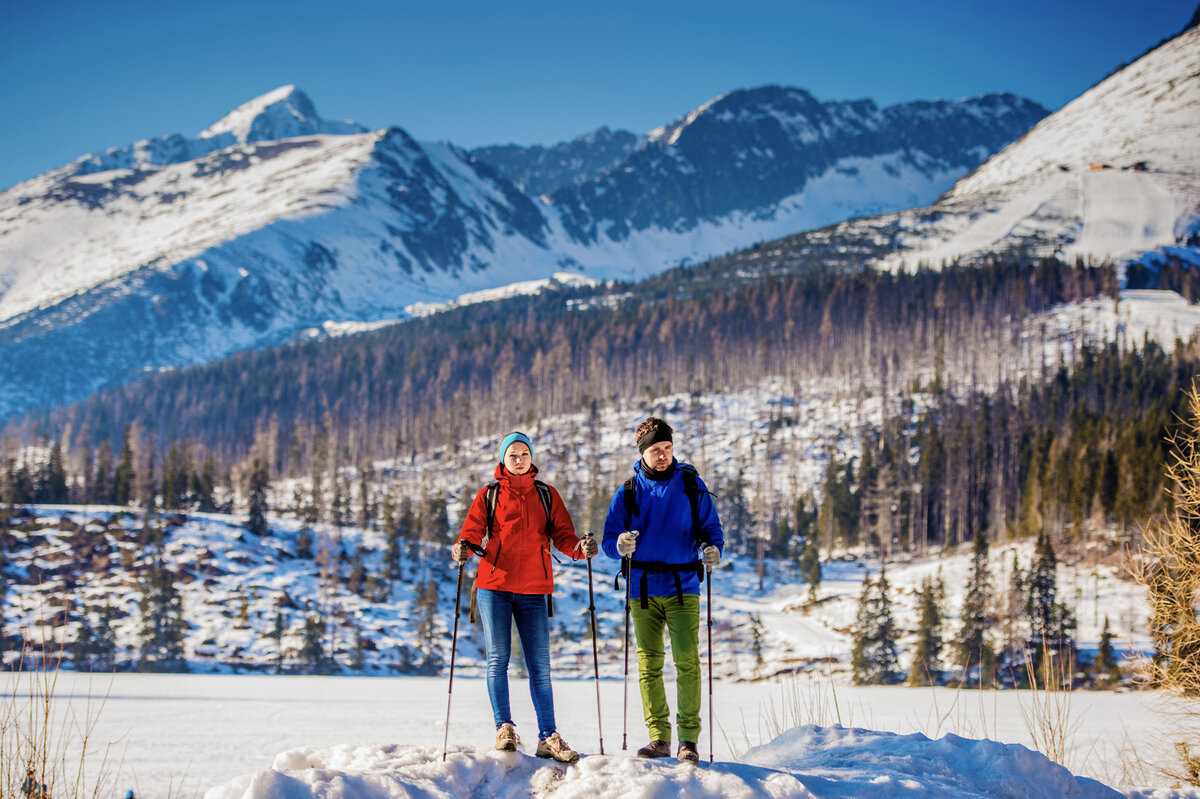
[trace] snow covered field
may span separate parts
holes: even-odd
[[[607,758],[591,758],[561,780],[530,757],[503,757],[490,750],[493,725],[484,685],[478,632],[465,623],[460,626],[448,765],[440,761],[446,711],[446,677],[325,677],[238,675],[211,657],[235,646],[269,664],[272,652],[266,632],[273,611],[253,609],[270,599],[275,580],[301,599],[313,591],[295,559],[260,561],[257,550],[289,545],[292,523],[276,518],[273,538],[241,542],[235,518],[196,517],[172,532],[167,557],[177,562],[208,552],[225,575],[209,587],[197,579],[182,587],[191,630],[187,646],[193,671],[226,672],[188,675],[121,674],[96,677],[63,671],[56,688],[60,712],[98,720],[89,749],[99,755],[108,743],[114,796],[132,787],[143,797],[236,797],[379,796],[521,796],[534,795],[643,796],[799,796],[1036,795],[1048,786],[1065,797],[1075,790],[1049,762],[992,745],[882,735],[960,736],[1028,746],[1039,707],[1069,725],[1071,746],[1062,759],[1075,773],[1119,785],[1166,785],[1156,766],[1173,760],[1171,723],[1151,694],[1077,691],[1042,702],[1029,693],[847,686],[850,635],[863,573],[880,568],[874,559],[826,561],[817,606],[804,610],[809,587],[787,568],[772,563],[762,590],[748,560],[732,556],[714,579],[714,754],[720,765],[699,775],[674,763],[643,764],[621,749],[622,710],[620,594],[611,589],[611,563],[600,563],[595,596],[600,612],[603,728]],[[600,749],[589,639],[568,634],[585,624],[586,572],[578,563],[556,566],[556,622],[564,632],[554,656],[559,729],[571,744],[592,756]],[[1059,564],[1059,595],[1075,609],[1080,649],[1094,649],[1104,618],[1110,619],[1120,651],[1147,649],[1145,597],[1108,562]],[[915,623],[915,591],[925,577],[940,575],[948,587],[943,634],[955,635],[970,555],[964,549],[887,563],[903,650]],[[416,642],[404,618],[408,604],[399,593],[390,603],[352,606],[361,625],[385,650]],[[37,586],[13,584],[13,629],[36,628]],[[1024,541],[993,547],[993,584],[1006,586],[1014,552],[1027,566],[1033,545]],[[89,590],[108,591],[116,606],[135,607],[138,595],[116,572],[89,582]],[[533,722],[526,686],[514,677],[513,712],[530,753]],[[645,743],[636,686],[631,686],[627,743],[633,750]],[[966,785],[980,790],[1016,767],[1024,776],[1010,794],[963,794]],[[817,725],[772,749],[759,751],[751,768],[746,751],[800,725]],[[118,627],[118,641],[127,649],[136,643],[138,615],[130,613]],[[238,591],[258,594],[243,630],[235,621]],[[761,663],[757,663],[750,630],[756,618],[762,625]],[[445,632],[451,621],[452,584],[438,613]],[[454,570],[440,560],[433,572],[452,580]],[[14,568],[21,569],[28,555],[14,553]],[[368,670],[385,675],[384,657]],[[51,526],[46,546],[60,547]],[[960,788],[937,781],[954,774]],[[836,726],[877,731],[851,734]],[[603,793],[612,784],[625,792]],[[709,753],[707,732],[700,749]]]
[[[564,776],[531,757],[534,722],[525,682],[513,681],[513,708],[525,755],[503,755],[490,750],[493,733],[485,686],[480,679],[455,678],[447,764],[441,762],[448,683],[444,678],[385,678],[119,674],[93,677],[63,671],[55,693],[64,719],[67,707],[97,720],[90,747],[95,754],[112,742],[108,758],[115,796],[132,787],[142,797],[172,797],[443,796],[715,796],[830,797],[853,796],[1112,796],[1093,783],[1072,781],[1059,767],[1026,750],[998,744],[1031,744],[1026,722],[1037,700],[1027,692],[956,692],[948,689],[850,688],[818,677],[756,683],[719,681],[714,685],[715,765],[707,765],[707,732],[699,743],[704,761],[697,772],[672,760],[649,763],[635,759],[632,750],[646,742],[634,687],[629,710],[629,751],[622,751],[622,681],[603,679],[601,707],[606,758],[600,758],[595,689],[591,680],[558,680],[555,685],[558,725],[566,740],[590,757]],[[1065,709],[1073,733],[1066,761],[1075,774],[1094,777],[1108,784],[1165,785],[1153,766],[1169,759],[1161,697],[1147,693],[1075,692]],[[772,746],[762,746],[777,736],[772,717],[792,729]],[[1161,788],[1154,797],[1200,796]]]

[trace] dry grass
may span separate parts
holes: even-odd
[[[96,799],[102,795],[111,795],[115,789],[114,777],[109,773],[107,749],[92,772],[89,766],[92,737],[103,701],[96,708],[88,700],[80,717],[69,704],[56,701],[55,696],[62,651],[52,652],[43,644],[40,652],[24,652],[7,676],[7,685],[0,699],[0,799]],[[20,671],[21,665],[32,663],[30,670]]]
[[[1018,706],[1021,717],[1036,750],[1055,762],[1072,770],[1073,763],[1069,762],[1072,751],[1071,743],[1082,722],[1072,714],[1072,658],[1058,656],[1047,648],[1042,654],[1043,669],[1038,668],[1031,653],[1027,649],[1023,656],[1030,685],[1028,692],[1020,692]]]
[[[1183,722],[1179,729],[1196,729],[1200,720],[1200,624],[1196,609],[1200,594],[1200,389],[1195,383],[1186,393],[1188,415],[1170,438],[1172,451],[1165,471],[1173,490],[1174,507],[1164,520],[1154,520],[1142,530],[1143,549],[1128,556],[1129,572],[1148,592],[1152,610],[1150,628],[1159,652],[1156,658],[1142,660],[1138,675],[1150,685],[1161,688],[1178,699],[1176,712]],[[1191,785],[1200,785],[1200,759],[1197,755],[1195,734],[1184,734],[1173,742],[1180,766],[1168,776]]]
[[[803,675],[792,673],[779,682],[779,700],[759,704],[756,730],[752,733],[749,728],[743,710],[740,721],[740,728],[733,736],[721,726],[721,733],[729,750],[739,758],[747,751],[757,745],[771,741],[793,727],[808,725],[825,727],[843,723],[842,714],[837,695],[837,690],[831,675],[816,675],[807,671]]]

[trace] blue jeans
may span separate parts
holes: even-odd
[[[515,619],[529,677],[530,690],[539,728],[539,738],[545,738],[556,731],[550,674],[549,651],[549,622],[546,596],[541,594],[523,594],[479,588],[476,595],[476,601],[482,623],[487,651],[487,685],[497,729],[502,723],[512,723],[508,685],[508,668],[511,652],[511,627]]]

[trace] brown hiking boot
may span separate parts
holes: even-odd
[[[699,762],[699,756],[695,742],[681,741],[678,751],[677,758],[681,761],[694,765]]]
[[[559,733],[554,732],[544,739],[539,739],[535,754],[540,758],[550,758],[563,763],[573,763],[579,760],[579,754],[571,749]]]
[[[514,725],[510,723],[504,723],[497,729],[496,742],[496,749],[500,751],[516,751],[520,740],[515,731]]]
[[[636,756],[644,758],[658,758],[670,756],[670,745],[668,741],[658,740],[653,740],[647,745],[637,750]]]

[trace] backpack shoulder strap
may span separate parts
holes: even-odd
[[[485,498],[486,519],[485,524],[485,532],[482,543],[482,547],[486,549],[492,533],[498,500],[499,484],[496,480],[486,486],[484,498]]]
[[[552,512],[552,494],[549,486],[541,481],[535,479],[535,486],[546,515],[546,534],[549,537],[553,529]]]
[[[638,507],[636,497],[636,476],[631,476],[623,485],[623,495],[625,508],[627,513],[628,523],[631,524],[634,518],[638,513]]]
[[[700,492],[698,472],[691,464],[680,464],[679,467],[683,477],[685,493],[688,498],[691,510],[693,534],[706,546],[711,546],[712,542],[710,537],[701,528],[699,520],[699,496]]]

